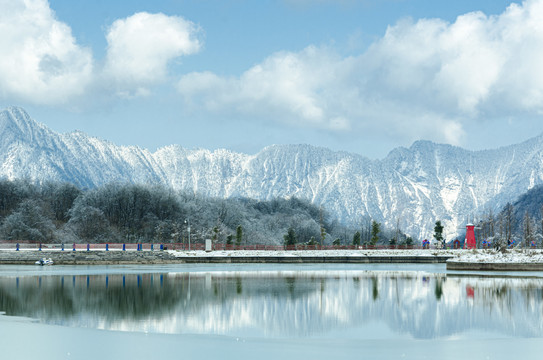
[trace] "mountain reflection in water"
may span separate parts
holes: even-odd
[[[0,277],[0,310],[8,315],[31,317],[43,322],[69,326],[116,330],[164,333],[186,333],[263,336],[268,337],[320,337],[335,333],[339,336],[360,336],[362,328],[369,332],[374,328],[385,328],[393,336],[404,336],[420,338],[463,337],[468,333],[491,334],[520,337],[543,337],[543,278],[483,278],[413,272],[381,271],[245,271],[240,272],[174,273],[169,274]]]

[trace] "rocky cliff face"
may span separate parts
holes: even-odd
[[[295,196],[309,199],[314,203],[323,206],[344,221],[356,223],[367,216],[392,226],[399,220],[402,228],[414,237],[431,237],[434,221],[442,219],[447,237],[453,236],[468,217],[476,215],[486,209],[497,209],[543,181],[543,135],[519,144],[493,150],[474,152],[451,146],[422,141],[415,142],[410,148],[397,148],[382,160],[370,160],[357,154],[338,152],[307,145],[269,146],[255,155],[240,154],[225,150],[188,150],[176,145],[162,148],[153,153],[138,147],[121,147],[79,132],[59,134],[36,122],[21,108],[11,107],[0,112],[0,176],[8,178],[28,178],[36,182],[55,181],[67,181],[83,187],[92,187],[114,181],[140,183],[161,183],[179,190],[189,190],[215,197],[232,197],[239,196],[260,199]]]

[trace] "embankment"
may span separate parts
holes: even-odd
[[[273,252],[255,255],[247,254],[233,256],[229,255],[210,255],[203,252],[193,252],[145,251],[11,251],[0,251],[0,264],[33,264],[39,259],[44,257],[52,259],[56,265],[98,265],[121,264],[142,264],[225,263],[284,263],[289,264],[298,263],[337,263],[358,264],[381,263],[412,263],[419,264],[444,263],[452,257],[448,255],[435,255],[415,256],[407,254],[390,256],[386,255],[353,255],[352,253],[328,255],[324,254],[317,255],[313,253],[305,255],[278,255]]]
[[[0,251],[0,264],[6,264],[29,265],[33,264],[38,260],[44,257],[52,259],[55,265],[101,265],[124,264],[156,264],[179,263],[178,259],[167,252],[160,251],[77,251]]]
[[[485,263],[481,262],[467,262],[449,261],[446,266],[447,270],[470,271],[508,271],[506,272],[515,271],[543,271],[543,263],[503,263],[489,262]]]

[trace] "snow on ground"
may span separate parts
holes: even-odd
[[[432,249],[392,250],[386,250],[302,250],[292,251],[280,250],[276,251],[272,250],[219,250],[208,252],[201,250],[166,250],[164,251],[178,258],[191,257],[287,257],[291,258],[316,257],[359,257],[363,256],[370,257],[423,257],[446,256],[451,258],[447,261],[474,263],[543,263],[543,249],[510,249],[503,253],[492,250],[484,250],[480,249],[468,250],[459,249],[455,250],[450,249],[442,250]],[[92,249],[91,252],[98,251],[105,251],[105,249]],[[3,249],[0,251],[15,251],[15,249]],[[110,249],[110,251],[123,251],[119,249]],[[136,252],[135,248],[127,251]],[[61,251],[59,248],[53,251]],[[46,251],[52,251],[50,248]]]
[[[364,256],[372,257],[393,257],[397,256],[406,257],[418,257],[449,256],[453,257],[448,261],[467,262],[510,263],[543,263],[543,250],[539,249],[528,249],[524,250],[518,249],[508,250],[504,253],[498,252],[494,250],[483,250],[479,249],[469,250],[441,250],[431,249],[427,250],[417,249],[412,250],[311,250],[289,251],[249,250],[213,251],[209,252],[199,251],[168,250],[169,253],[177,257],[253,257],[259,256],[268,257],[356,257]]]
[[[448,261],[472,263],[543,263],[543,250],[539,249],[518,249],[508,250],[504,253],[493,250],[480,250],[475,249],[462,252],[457,256]]]
[[[456,256],[465,250],[456,250],[415,249],[411,250],[311,250],[285,251],[255,250],[226,250],[206,252],[200,251],[167,250],[169,253],[177,257],[253,257],[257,256],[274,257],[332,257],[369,256],[367,257],[376,256],[428,257],[437,256]]]

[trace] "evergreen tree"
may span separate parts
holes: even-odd
[[[435,222],[434,233],[434,239],[435,237],[436,241],[441,242],[443,241],[443,231],[444,227],[442,225],[440,220],[438,220]]]
[[[379,239],[380,227],[380,223],[379,223],[374,220],[372,221],[371,234],[371,244],[374,245],[376,244]]]
[[[218,238],[219,229],[216,225],[213,229],[212,240],[213,243],[216,243]]]
[[[234,235],[230,234],[226,237],[226,244],[228,245],[232,245],[233,241],[233,236]]]
[[[243,238],[243,229],[241,225],[238,225],[237,229],[236,227],[236,246],[240,246],[242,242]]]
[[[358,231],[354,234],[352,244],[356,246],[359,246],[361,242],[361,235],[359,231]]]
[[[284,235],[284,245],[287,246],[291,246],[296,244],[296,235],[294,230],[293,227],[289,227],[288,231],[286,235]]]

